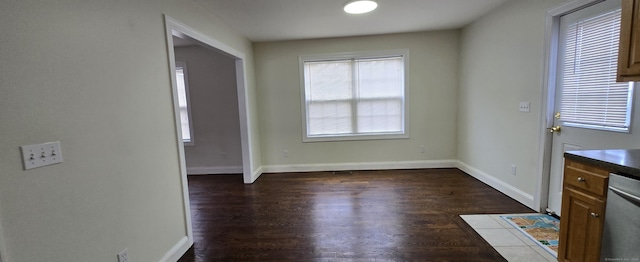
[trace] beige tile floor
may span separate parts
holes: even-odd
[[[501,214],[499,215],[461,215],[460,217],[467,223],[482,237],[502,255],[506,259],[511,262],[541,262],[558,261],[555,257],[544,249],[536,244],[534,240],[530,239],[499,216],[509,215],[513,214]]]

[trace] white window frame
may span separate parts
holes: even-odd
[[[183,76],[185,87],[186,105],[188,121],[189,123],[189,131],[190,139],[184,139],[184,135],[182,135],[183,144],[186,146],[194,146],[194,134],[192,116],[190,96],[187,65],[186,62],[180,61],[175,61],[177,71],[181,67],[183,71]],[[176,86],[179,92],[180,87]],[[178,105],[179,109],[181,107]],[[174,74],[176,73],[178,72],[174,72]],[[177,74],[176,77],[177,80]]]
[[[303,133],[303,142],[345,141],[368,140],[399,139],[409,139],[409,63],[409,49],[399,49],[397,50],[390,50],[359,52],[352,52],[325,54],[303,55],[299,56],[299,68],[301,96],[302,119]],[[304,66],[305,62],[357,59],[396,57],[403,56],[404,85],[403,89],[404,93],[402,101],[403,105],[402,110],[402,131],[390,133],[352,134],[312,135],[311,137],[308,133],[307,108]]]

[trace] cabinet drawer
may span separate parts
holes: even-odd
[[[582,164],[568,160],[565,161],[564,181],[564,186],[570,186],[590,192],[597,195],[597,196],[604,197],[607,189],[609,173],[606,170],[587,165]]]

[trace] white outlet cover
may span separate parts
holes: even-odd
[[[21,146],[22,156],[25,171],[26,170],[60,163],[63,161],[61,149],[59,141],[37,144]]]

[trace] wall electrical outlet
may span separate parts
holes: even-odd
[[[532,103],[528,102],[520,102],[519,107],[519,111],[522,112],[530,112],[530,104]]]
[[[420,153],[426,153],[426,149],[424,145],[421,145],[420,148]]]
[[[289,153],[289,151],[287,150],[283,150],[283,157],[288,157]]]
[[[125,249],[120,252],[117,256],[118,260],[118,262],[128,262],[128,249],[125,248]]]
[[[516,174],[516,172],[517,168],[515,164],[512,164],[511,167],[511,175],[515,176]]]
[[[59,163],[63,161],[61,149],[59,140],[54,142],[51,142],[40,144],[29,145],[21,146],[22,156],[25,171],[26,170]]]

